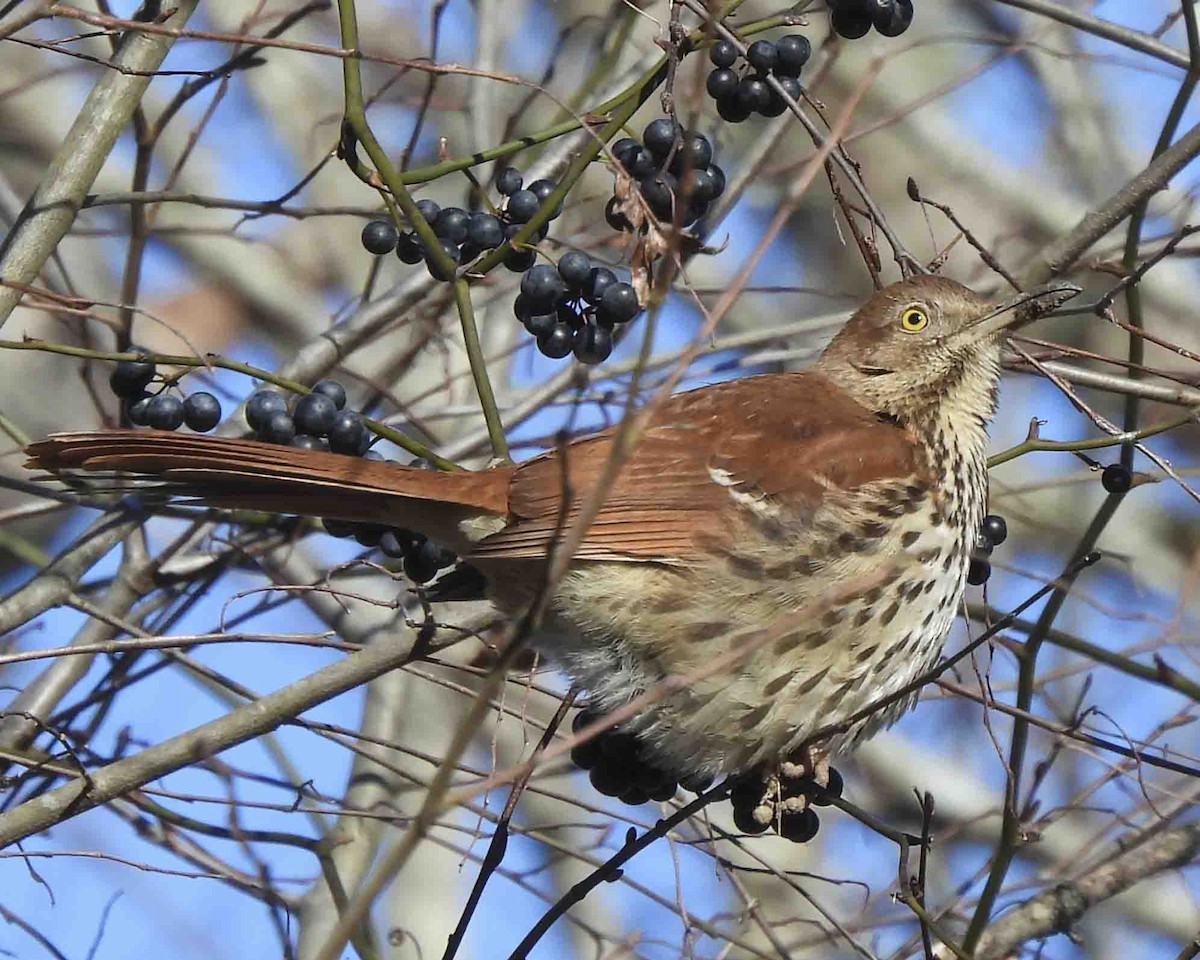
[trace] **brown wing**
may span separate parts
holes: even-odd
[[[794,523],[812,515],[829,491],[851,489],[868,481],[921,474],[921,462],[912,439],[902,430],[847,399],[816,373],[795,373],[745,378],[673,396],[660,406],[615,482],[576,554],[579,558],[685,562],[700,555],[705,537],[726,535],[756,505],[765,512],[779,507]],[[509,491],[510,525],[480,542],[471,554],[480,558],[534,559],[544,557],[548,546],[575,517],[613,451],[613,434],[610,430],[521,464],[514,472]],[[574,494],[564,518],[559,506],[566,487]]]

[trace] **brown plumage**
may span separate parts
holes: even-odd
[[[1057,305],[1076,291],[1065,286],[1029,295],[996,308],[955,282],[922,276],[887,287],[856,313],[810,372],[765,375],[706,387],[669,398],[654,411],[586,534],[551,603],[544,645],[603,708],[612,707],[667,676],[685,674],[729,651],[731,640],[748,626],[767,626],[874,575],[875,586],[850,595],[815,621],[794,625],[729,669],[672,694],[641,714],[635,724],[659,761],[679,771],[730,772],[773,760],[805,743],[808,734],[905,685],[935,659],[955,614],[986,496],[985,426],[993,411],[1002,329]],[[60,434],[29,446],[29,467],[47,471],[102,470],[161,478],[175,491],[206,503],[410,527],[439,538],[484,572],[498,606],[516,615],[542,582],[548,548],[564,524],[571,524],[612,453],[612,430],[584,438],[521,464],[475,472],[441,473],[249,441],[143,431]],[[907,704],[898,704],[825,745],[836,752],[894,719]],[[574,495],[564,514],[563,489]]]

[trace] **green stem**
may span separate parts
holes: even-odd
[[[458,278],[454,285],[455,302],[459,315],[468,359],[483,412],[494,456],[505,461],[509,458],[508,446],[489,378],[486,374],[486,362],[476,326],[469,285],[466,279]]]
[[[1073,441],[1056,441],[1031,438],[987,459],[989,468],[1005,463],[1031,452],[1065,452],[1101,449],[1114,446],[1129,445],[1146,438],[1197,422],[1197,417],[1200,412],[1200,408],[1193,408],[1187,415],[1162,423],[1131,432],[1112,436]]]

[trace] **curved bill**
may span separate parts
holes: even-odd
[[[984,313],[953,336],[960,339],[973,340],[986,338],[1009,328],[1029,322],[1044,316],[1082,292],[1080,286],[1064,281],[1058,281],[1025,291],[986,309]]]

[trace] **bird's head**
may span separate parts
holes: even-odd
[[[908,424],[927,422],[945,412],[984,421],[992,415],[999,376],[1000,342],[1006,330],[1048,313],[1081,291],[1073,285],[1061,282],[1024,292],[1002,302],[990,302],[962,284],[942,277],[918,276],[892,284],[876,293],[857,311],[826,348],[815,368],[869,409]]]

